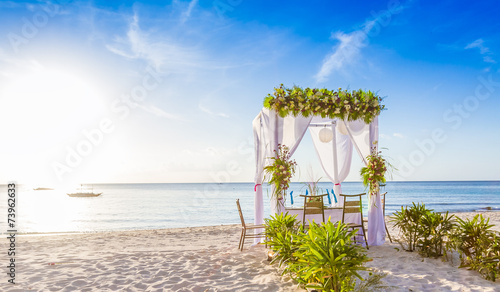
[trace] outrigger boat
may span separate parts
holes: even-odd
[[[89,188],[87,187],[83,187],[83,185],[81,185],[79,190],[77,192],[71,193],[67,193],[68,196],[73,197],[96,197],[101,195],[103,193],[94,193],[93,191],[93,187]]]

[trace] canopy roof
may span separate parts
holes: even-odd
[[[380,113],[385,107],[382,103],[382,98],[370,91],[354,90],[351,92],[340,89],[336,91],[325,89],[313,89],[309,88],[303,89],[299,87],[285,88],[282,83],[279,88],[275,88],[274,94],[268,94],[264,101],[264,107],[275,111],[283,118],[289,115],[306,117],[315,116],[323,118],[327,117],[331,119],[337,118],[341,120],[353,121],[362,120],[367,124],[371,123]]]

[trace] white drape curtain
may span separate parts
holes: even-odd
[[[366,157],[370,155],[372,148],[378,151],[378,116],[368,125],[361,121],[354,121],[346,122],[347,129],[356,150],[365,164],[367,164]],[[368,245],[382,245],[385,241],[385,224],[383,210],[381,203],[380,193],[377,193],[375,197],[368,194]]]
[[[264,206],[262,190],[263,174],[264,161],[267,153],[266,140],[266,135],[269,135],[270,121],[269,112],[262,110],[259,114],[253,121],[254,142],[255,150],[255,155],[256,171],[254,179],[255,186],[254,189],[255,192],[254,197],[254,224],[259,225],[264,223]],[[261,240],[257,238],[253,240],[256,243]],[[262,230],[257,230],[254,232],[262,232]]]
[[[286,145],[290,151],[290,155],[293,155],[304,135],[312,118],[313,117],[306,118],[302,116],[295,117],[289,116],[282,118],[277,115],[276,112],[263,109],[253,121],[254,140],[255,146],[256,172],[254,180],[255,184],[254,211],[255,224],[262,224],[264,215],[262,185],[264,178],[263,168],[271,161],[267,158],[274,156],[274,152],[277,148],[278,144]],[[276,210],[276,200],[271,200],[272,213],[279,213],[284,210]],[[254,241],[258,242],[259,238]]]
[[[341,187],[341,183],[345,180],[349,173],[352,159],[352,144],[349,136],[343,134],[338,131],[337,127],[335,127],[335,139],[330,142],[326,143],[321,142],[319,138],[319,132],[325,127],[310,127],[309,129],[317,155],[319,159],[323,169],[328,177],[333,182],[336,196],[339,200],[338,194],[342,193]],[[335,175],[333,151],[337,151],[337,179]],[[327,125],[326,128],[331,129],[331,125]],[[336,139],[336,146],[332,145]]]
[[[288,116],[284,118],[279,117],[275,112],[272,112],[271,117],[271,128],[275,128],[274,134],[271,138],[270,144],[272,147],[267,157],[275,156],[274,150],[277,150],[278,144],[285,145],[289,148],[290,157],[295,152],[309,125],[312,117],[306,118],[300,115],[296,117],[292,116]],[[272,213],[280,213],[284,211],[281,205],[276,204],[274,196],[271,200],[271,209]],[[271,190],[274,191],[274,186]],[[271,161],[267,161],[268,164]],[[276,208],[278,205],[279,209]]]
[[[368,243],[371,245],[382,245],[385,241],[385,224],[384,217],[383,208],[381,204],[380,192],[377,192],[376,196],[371,196],[369,204],[368,213]],[[378,122],[378,117],[376,117],[373,122],[369,125],[370,129],[369,141],[369,145],[375,149],[375,151],[378,151],[378,139],[379,135]]]

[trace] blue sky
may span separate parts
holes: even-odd
[[[497,20],[500,7],[495,1],[334,1],[261,1],[234,0],[196,1],[61,1],[0,1],[0,132],[3,137],[0,147],[0,178],[21,183],[54,185],[87,182],[240,182],[253,180],[254,168],[252,121],[261,109],[264,97],[282,83],[288,86],[364,89],[378,92],[387,108],[380,116],[380,144],[389,160],[398,170],[393,175],[394,180],[500,180],[500,160],[495,152],[500,144],[500,66],[500,24]],[[323,177],[310,139],[307,135],[295,156],[300,168],[296,180]],[[348,181],[359,180],[360,159],[355,158]]]

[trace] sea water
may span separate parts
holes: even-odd
[[[180,183],[176,184],[93,184],[94,191],[103,193],[100,197],[80,198],[69,197],[63,190],[36,190],[22,185],[17,187],[16,193],[15,224],[16,230],[20,233],[86,232],[170,228],[233,224],[240,223],[235,201],[239,198],[246,221],[253,222],[254,198],[254,183],[249,183]],[[454,182],[389,182],[381,191],[387,192],[386,207],[386,216],[413,202],[425,204],[427,208],[440,212],[448,211],[455,212],[463,212],[481,210],[500,210],[500,181],[458,181]],[[0,231],[3,235],[7,231],[8,195],[7,185],[0,185]],[[292,183],[288,191],[293,191],[294,207],[302,207],[303,200],[299,195],[304,194],[307,187],[305,183]],[[359,182],[345,182],[342,184],[343,194],[353,194],[367,192],[366,188]],[[269,199],[270,189],[268,185],[263,185],[263,192],[266,217],[271,213]],[[322,182],[317,185],[322,192],[333,189],[331,183]],[[286,205],[291,206],[291,195],[287,194]],[[365,209],[363,213],[367,214],[367,196],[364,201]]]

